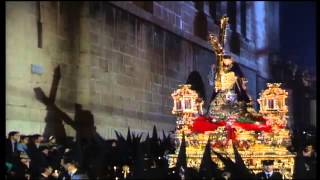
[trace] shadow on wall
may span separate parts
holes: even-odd
[[[67,114],[57,107],[54,101],[56,92],[57,91],[59,78],[54,78],[53,81],[51,91],[48,98],[40,87],[33,88],[37,99],[41,102],[46,106],[48,111],[47,115],[45,119],[46,121],[46,125],[44,133],[44,137],[48,137],[52,135],[56,137],[57,139],[62,140],[66,138],[66,133],[62,122],[64,122],[72,127],[76,132],[76,140],[82,142],[87,142],[91,140],[98,141],[103,139],[97,132],[94,123],[94,117],[92,113],[87,110],[83,110],[81,104],[75,104],[75,115],[74,120]],[[60,76],[56,74],[60,72],[59,65],[55,70],[55,77]]]
[[[66,142],[62,142],[66,139],[66,133],[63,124],[63,120],[59,117],[55,115],[56,113],[50,108],[49,104],[54,104],[55,102],[56,95],[59,84],[61,77],[61,75],[60,66],[57,66],[54,71],[53,79],[50,91],[50,94],[47,98],[41,88],[37,87],[38,88],[34,88],[34,91],[38,100],[46,105],[47,109],[47,113],[45,119],[46,124],[45,127],[44,134],[43,132],[44,137],[48,137],[52,135],[56,137],[57,141],[58,142],[63,144]]]
[[[162,140],[158,137],[156,127],[154,126],[152,137],[149,139],[149,133],[144,143],[140,143],[140,141],[142,134],[136,136],[134,133],[130,134],[130,128],[128,128],[127,139],[123,138],[123,136],[116,131],[117,140],[106,140],[99,135],[94,124],[94,115],[88,110],[84,110],[80,104],[74,104],[75,114],[74,119],[73,119],[56,105],[54,101],[58,87],[60,78],[60,69],[58,65],[54,72],[54,76],[49,97],[46,95],[40,87],[34,88],[36,98],[47,107],[47,115],[45,119],[46,125],[44,135],[47,138],[52,135],[56,137],[57,143],[69,148],[72,150],[71,156],[79,163],[81,169],[86,170],[90,179],[110,179],[105,176],[107,172],[105,168],[113,170],[111,167],[118,166],[125,164],[139,166],[139,163],[143,163],[143,159],[146,153],[148,158],[153,157],[152,161],[153,161],[159,166],[163,167],[162,169],[167,169],[168,161],[164,158],[157,159],[169,153],[174,153],[175,148],[172,144],[172,141],[170,135],[166,136],[163,130],[163,138]],[[76,142],[68,142],[63,122],[69,125],[76,131]],[[133,161],[138,158],[141,162]],[[140,168],[141,172],[144,170]],[[135,176],[139,176],[136,173]]]
[[[186,84],[191,84],[191,89],[196,91],[201,98],[205,101],[206,99],[205,91],[205,87],[201,76],[198,71],[193,71],[189,74]]]
[[[67,114],[60,109],[60,108],[56,106],[55,102],[55,98],[59,83],[60,77],[60,68],[59,66],[55,68],[54,76],[50,93],[48,98],[40,87],[33,88],[37,99],[44,104],[47,108],[47,114],[45,120],[46,124],[44,132],[44,137],[48,137],[52,135],[56,137],[58,142],[63,144],[67,142],[63,142],[66,138],[66,134],[65,129],[63,123],[64,122],[72,127],[76,132],[76,140],[81,142],[88,142],[91,140],[98,141],[103,138],[98,134],[94,125],[94,118],[91,112],[87,110],[83,110],[81,104],[75,104],[75,115],[74,120]]]
[[[98,179],[98,177],[104,177],[105,173],[105,167],[108,166],[112,167],[118,163],[127,164],[131,165],[133,159],[134,159],[138,145],[142,147],[147,154],[157,159],[163,156],[167,153],[173,153],[174,149],[170,135],[166,136],[163,130],[163,138],[161,141],[158,137],[156,127],[154,126],[152,138],[148,139],[149,135],[144,143],[140,144],[140,141],[142,134],[136,136],[130,133],[129,127],[126,141],[116,130],[117,141],[111,140],[106,140],[99,135],[94,124],[94,115],[88,110],[84,110],[80,104],[74,104],[75,113],[74,120],[66,113],[59,108],[54,102],[59,83],[60,77],[60,68],[58,65],[54,71],[54,76],[49,97],[46,95],[40,87],[34,88],[36,98],[47,107],[47,114],[45,118],[46,125],[43,135],[44,137],[55,136],[58,144],[61,144],[72,149],[73,151],[72,155],[75,160],[79,162],[80,167],[88,171],[88,176],[92,179]],[[70,125],[76,132],[76,142],[69,141],[63,123]],[[156,163],[166,165],[168,164],[163,157],[161,160],[157,160]],[[113,149],[114,143],[117,143]]]
[[[44,104],[47,108],[47,114],[45,120],[46,124],[45,129],[43,135],[47,138],[52,135],[56,137],[58,143],[68,146],[72,142],[67,142],[67,138],[63,122],[71,126],[76,132],[76,137],[75,148],[76,152],[75,153],[80,164],[84,167],[89,166],[90,162],[87,161],[97,161],[97,159],[90,156],[100,157],[102,164],[104,158],[101,158],[103,155],[103,150],[105,145],[105,141],[98,133],[94,124],[94,116],[90,111],[82,109],[82,106],[79,104],[75,104],[75,113],[74,120],[66,113],[61,110],[54,102],[57,89],[60,77],[60,69],[58,65],[55,70],[53,81],[49,97],[48,98],[40,87],[33,88],[37,99]],[[99,166],[95,167],[98,168]]]

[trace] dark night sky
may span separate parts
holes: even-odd
[[[301,67],[307,67],[314,71],[316,66],[316,3],[311,1],[307,2],[280,2],[280,49],[281,53],[285,58],[291,55],[295,55],[299,58],[291,59]]]

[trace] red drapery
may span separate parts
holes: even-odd
[[[226,125],[226,121],[220,121],[215,123],[210,121],[212,119],[203,116],[199,116],[194,120],[192,128],[191,127],[192,132],[201,133],[205,132],[206,131],[213,131],[217,129],[218,127],[222,126],[226,126]],[[257,124],[245,123],[241,123],[236,121],[230,126],[227,126],[231,128],[227,128],[227,129],[229,133],[228,133],[230,137],[234,137],[233,133],[234,133],[232,129],[235,127],[239,127],[246,130],[262,131],[269,132],[271,131],[271,126],[269,126],[265,124]]]

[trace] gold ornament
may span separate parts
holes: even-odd
[[[237,102],[232,105],[228,105],[226,99],[233,94],[230,91],[236,83],[237,86],[245,86],[246,79],[239,79],[245,84],[237,84],[238,78],[235,73],[229,71],[233,64],[232,58],[224,53],[224,44],[228,22],[228,17],[224,16],[221,20],[219,37],[210,33],[209,39],[217,58],[217,68],[215,76],[215,90],[219,92],[215,98],[211,103],[212,108],[210,112],[211,117],[222,115],[226,116],[226,124],[232,126],[238,114],[249,119],[259,118],[268,120],[265,122],[258,121],[253,124],[258,125],[269,125],[273,128],[271,132],[259,131],[248,131],[235,126],[236,138],[236,143],[239,152],[247,167],[255,173],[263,170],[262,160],[275,160],[274,165],[275,171],[280,171],[283,175],[285,179],[292,179],[295,155],[288,151],[287,148],[291,143],[289,130],[285,128],[287,121],[287,116],[288,108],[285,103],[288,94],[284,89],[280,88],[281,83],[267,84],[267,89],[261,92],[258,101],[260,105],[260,109],[257,113],[252,106],[252,99],[248,105],[244,102]],[[199,168],[204,150],[209,137],[211,137],[211,146],[213,150],[224,155],[234,159],[234,153],[231,141],[227,139],[228,133],[224,125],[212,131],[207,131],[203,133],[195,133],[191,131],[194,119],[203,113],[202,110],[203,101],[195,91],[191,90],[191,85],[180,85],[178,89],[171,95],[174,101],[172,113],[177,116],[177,129],[175,133],[176,137],[177,146],[175,154],[170,154],[168,160],[170,168],[175,166],[177,159],[178,151],[182,137],[182,132],[185,132],[187,163],[188,167]],[[218,167],[223,168],[223,164],[216,155],[212,154],[212,158],[218,165]]]

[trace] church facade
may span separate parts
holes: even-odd
[[[227,48],[240,67],[248,81],[248,93],[255,101],[269,79],[269,56],[279,50],[279,2],[247,2],[243,1],[229,2],[225,1],[213,2],[180,1],[174,2],[157,1],[121,2],[111,1],[109,2],[6,2],[6,131],[17,130],[24,134],[44,133],[49,115],[47,107],[37,99],[34,88],[40,87],[47,97],[51,97],[58,108],[74,120],[76,111],[75,104],[80,104],[82,108],[92,112],[95,129],[103,138],[115,138],[114,129],[126,133],[128,126],[132,131],[148,133],[152,131],[152,127],[156,125],[158,131],[172,131],[175,127],[175,118],[171,113],[173,102],[170,94],[181,84],[185,84],[191,72],[196,71],[200,74],[204,85],[205,97],[204,111],[208,107],[213,89],[210,77],[212,64],[215,64],[215,55],[207,39],[209,32],[218,33],[218,21],[222,15],[228,15],[230,26],[227,33],[230,46]],[[75,136],[75,129],[62,120],[67,136]],[[58,81],[54,71],[60,66],[60,77]]]

